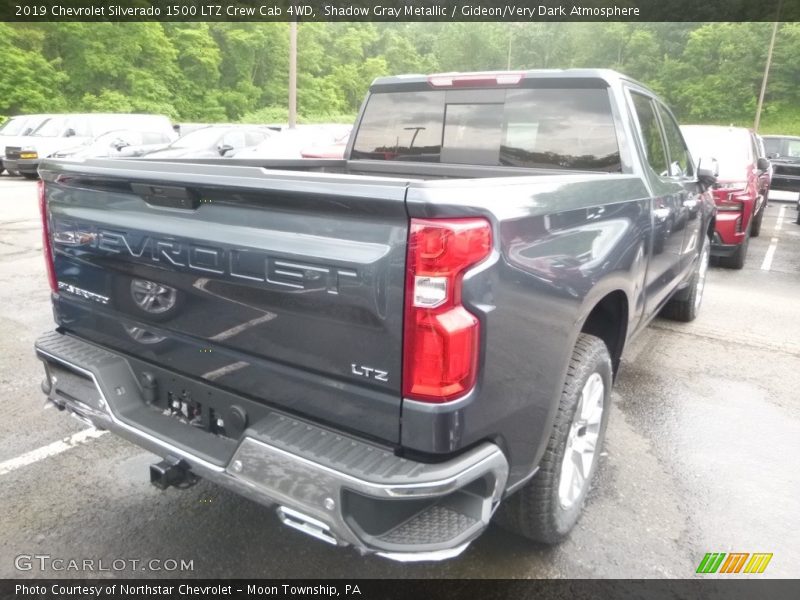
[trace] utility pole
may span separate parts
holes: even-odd
[[[506,70],[510,70],[511,68],[512,41],[513,31],[510,24],[508,24],[508,38],[507,59]]]
[[[297,26],[297,21],[294,20],[289,23],[290,27],[289,46],[289,83],[288,98],[289,102],[288,115],[288,125],[290,130],[296,128],[297,106]]]
[[[508,23],[506,25],[508,33],[507,57],[506,66],[506,70],[511,70],[512,66],[512,48],[515,40],[514,39],[515,34],[521,31],[521,23]]]
[[[773,24],[773,28],[763,77],[758,102],[754,125],[755,132],[758,133],[763,105],[768,79],[776,36],[779,23],[782,0],[779,0],[777,9],[776,20]]]

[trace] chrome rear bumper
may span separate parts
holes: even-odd
[[[268,506],[276,506],[282,523],[327,542],[402,561],[441,560],[458,555],[485,529],[504,491],[508,473],[508,461],[497,446],[487,442],[443,463],[422,463],[396,456],[390,449],[273,411],[246,429],[228,460],[212,460],[202,446],[219,442],[216,435],[195,429],[157,412],[143,401],[140,389],[124,357],[71,336],[53,332],[36,341],[36,354],[46,365],[47,377],[42,387],[51,401],[99,428],[107,429],[158,455],[181,460],[194,473]],[[164,419],[164,431],[181,433],[180,437],[159,434],[159,417]],[[178,426],[188,427],[189,431],[175,430]]]

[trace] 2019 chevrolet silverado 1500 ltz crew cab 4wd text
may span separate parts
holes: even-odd
[[[671,112],[646,87],[610,71],[572,70],[387,77],[373,82],[342,160],[46,160],[40,169],[45,248],[57,329],[35,343],[45,368],[44,390],[52,402],[163,457],[151,470],[152,481],[163,488],[202,476],[276,509],[282,522],[327,542],[402,560],[442,559],[459,554],[494,518],[514,532],[545,543],[561,541],[577,521],[598,461],[610,407],[610,389],[626,343],[660,311],[684,321],[693,320],[701,303],[715,213],[707,190],[715,175],[694,165]]]

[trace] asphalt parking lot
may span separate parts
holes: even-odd
[[[82,436],[85,426],[52,409],[44,410],[39,384],[43,371],[32,350],[34,339],[53,327],[43,261],[35,183],[0,175],[0,507],[0,577],[162,576],[215,577],[396,577],[479,578],[691,577],[706,552],[766,552],[774,555],[763,577],[796,577],[800,560],[800,538],[796,530],[800,508],[800,270],[800,232],[794,204],[771,202],[759,238],[752,240],[744,270],[711,269],[700,318],[688,325],[657,319],[627,351],[618,381],[600,472],[583,517],[569,539],[558,547],[535,546],[492,527],[459,558],[446,562],[403,565],[323,544],[282,526],[272,511],[205,482],[184,491],[160,492],[149,484],[147,467],[155,457],[111,435]],[[38,561],[18,560],[19,555],[81,560],[126,561],[124,569],[99,572],[42,570]],[[192,561],[192,570],[140,571],[130,560]]]

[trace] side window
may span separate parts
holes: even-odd
[[[141,132],[131,131],[124,131],[117,137],[130,145],[141,145],[142,141],[143,134]]]
[[[633,102],[645,148],[647,161],[655,172],[662,177],[668,176],[668,169],[664,141],[655,112],[654,106],[650,98],[635,92],[630,92]]]
[[[169,143],[170,139],[168,135],[164,132],[148,132],[142,132],[142,143],[147,145],[152,144],[164,144]]]
[[[247,131],[245,136],[246,140],[246,147],[255,146],[259,144],[267,138],[267,134],[261,132],[251,131]]]
[[[75,136],[86,137],[91,137],[92,133],[90,129],[88,121],[85,117],[80,116],[78,117],[72,117],[67,120],[66,125],[66,130],[73,130]]]
[[[227,133],[223,138],[221,143],[223,146],[228,145],[237,150],[241,148],[245,147],[245,136],[243,131],[239,130],[234,130]]]
[[[688,150],[684,142],[678,126],[672,116],[663,106],[659,104],[658,108],[665,134],[669,158],[669,167],[670,176],[677,177],[689,177],[693,175],[693,169]]]

